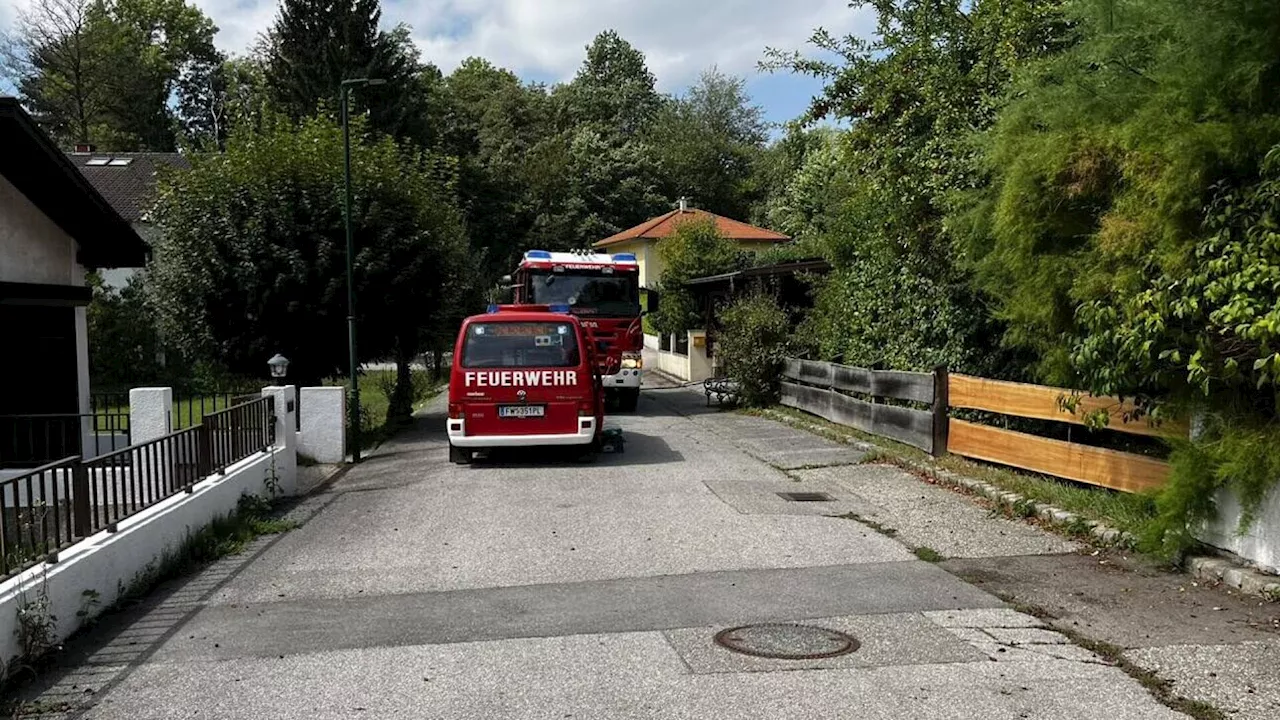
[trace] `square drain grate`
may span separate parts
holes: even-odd
[[[829,502],[836,499],[827,493],[819,492],[780,492],[776,493],[785,500],[793,502]]]

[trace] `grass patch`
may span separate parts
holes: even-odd
[[[370,370],[361,374],[359,381],[361,416],[361,450],[377,447],[394,435],[399,428],[387,425],[387,415],[396,378],[396,370]],[[444,388],[444,382],[433,377],[431,371],[412,370],[413,377],[413,410],[418,411]],[[350,378],[331,378],[324,383],[331,386],[350,388]]]
[[[1088,519],[1094,520],[1141,537],[1156,520],[1157,514],[1154,499],[1151,495],[1124,493],[1084,485],[1042,475],[1021,472],[952,455],[936,459],[916,448],[840,425],[790,408],[778,407],[771,411],[820,435],[844,442],[852,438],[876,445],[863,462],[892,462],[906,460],[916,463],[929,463],[964,476],[980,480],[1020,495],[1034,502],[1051,505]],[[1025,504],[1014,514],[1031,515],[1030,506]]]
[[[937,563],[946,559],[942,554],[927,546],[920,546],[913,548],[913,553],[921,560],[932,563]]]

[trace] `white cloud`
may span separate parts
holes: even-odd
[[[840,34],[869,28],[866,11],[850,9],[847,0],[712,0],[701,3],[685,0],[384,0],[383,23],[387,27],[404,22],[413,28],[413,35],[426,58],[447,72],[468,56],[480,56],[523,75],[568,80],[583,60],[585,46],[602,30],[613,29],[644,53],[663,90],[684,86],[706,68],[717,64],[723,71],[741,75],[753,74],[766,46],[800,50],[818,25]],[[193,0],[219,25],[218,46],[229,52],[243,52],[271,22],[276,12],[276,0]]]
[[[402,22],[410,25],[424,57],[448,72],[467,56],[482,56],[523,76],[562,80],[572,77],[584,57],[584,48],[598,32],[612,28],[643,52],[663,91],[682,88],[712,64],[732,74],[752,76],[765,48],[802,49],[815,28],[822,26],[838,34],[869,31],[871,19],[865,9],[850,9],[847,0],[542,0],[383,0],[383,23],[386,28]],[[215,42],[226,52],[243,53],[274,19],[278,0],[187,0],[202,8],[220,29]],[[32,0],[0,0],[0,30],[11,22],[15,8],[27,5]]]
[[[800,49],[819,25],[839,34],[867,29],[868,15],[848,7],[848,0],[713,0],[701,3],[676,0],[405,0],[388,3],[384,12],[387,20],[411,24],[424,56],[447,70],[468,56],[478,55],[523,74],[535,74],[559,80],[571,77],[584,58],[584,48],[598,32],[612,28],[644,53],[663,90],[684,86],[705,68],[716,64],[724,71],[741,75],[753,74],[765,48]]]

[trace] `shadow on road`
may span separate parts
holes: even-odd
[[[568,448],[496,448],[477,455],[471,466],[472,470],[526,468],[539,468],[563,466],[633,466],[679,462],[683,461],[683,455],[673,449],[659,436],[643,434],[632,430],[627,430],[623,432],[624,442],[624,453],[597,453],[591,459],[581,460],[576,457],[576,450]]]

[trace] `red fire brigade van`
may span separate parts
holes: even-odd
[[[476,450],[502,447],[577,446],[586,456],[599,446],[603,423],[604,396],[595,353],[578,319],[568,313],[567,307],[560,312],[501,311],[495,305],[489,313],[464,319],[455,347],[450,383],[447,428],[452,463],[469,464]]]

